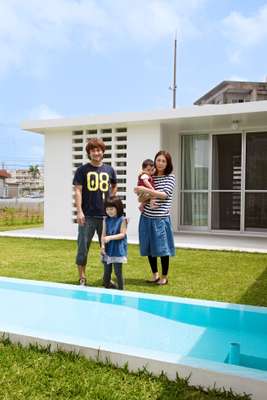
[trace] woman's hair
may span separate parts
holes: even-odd
[[[142,169],[144,169],[148,166],[154,167],[154,163],[152,159],[147,159],[143,161],[142,165]]]
[[[166,167],[164,171],[165,175],[169,175],[173,170],[172,158],[171,157],[170,153],[166,151],[162,150],[155,155],[154,161],[155,169],[156,167],[156,160],[160,155],[164,156],[167,162],[167,163]],[[156,168],[156,170],[155,175],[159,174],[158,173]]]
[[[121,199],[117,196],[110,196],[105,202],[105,210],[108,207],[115,207],[117,211],[117,216],[119,216],[119,217],[123,215],[123,204]]]
[[[104,153],[106,148],[105,144],[102,139],[97,138],[93,138],[89,140],[86,146],[86,150],[88,157],[90,154],[90,150],[94,149],[95,148],[100,148],[103,152]]]

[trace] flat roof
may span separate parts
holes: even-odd
[[[214,105],[196,105],[188,107],[181,107],[174,109],[158,110],[147,112],[129,112],[87,116],[70,118],[64,118],[41,120],[26,120],[21,123],[21,129],[28,131],[44,134],[49,131],[71,129],[76,130],[101,125],[101,126],[110,125],[124,125],[128,126],[134,124],[138,124],[156,122],[164,123],[192,119],[207,119],[227,116],[235,120],[246,116],[246,122],[249,115],[253,115],[253,122],[257,116],[262,120],[263,114],[265,123],[267,124],[267,101],[256,101],[254,102]]]

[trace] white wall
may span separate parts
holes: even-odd
[[[63,132],[50,132],[45,134],[45,191],[44,208],[45,220],[44,229],[47,234],[64,236],[77,234],[77,225],[72,223],[72,137],[71,130]],[[127,138],[127,196],[126,213],[130,220],[128,231],[129,236],[137,236],[138,232],[138,224],[140,213],[138,208],[139,204],[133,190],[137,183],[137,177],[144,159],[149,158],[153,159],[155,155],[161,148],[160,123],[136,125],[128,127]]]
[[[126,213],[130,220],[128,231],[129,236],[138,234],[138,224],[140,213],[138,208],[139,204],[137,200],[137,197],[133,190],[137,183],[137,179],[138,173],[141,169],[142,162],[148,158],[154,159],[155,154],[161,149],[160,123],[150,123],[149,124],[137,125],[128,127],[128,144],[127,151],[128,155],[127,160],[127,200]]]
[[[3,197],[5,193],[4,188],[4,179],[0,178],[0,197]]]
[[[63,132],[49,132],[45,134],[45,159],[44,184],[45,188],[44,203],[44,214],[45,218],[44,227],[45,232],[51,235],[58,235],[62,236],[67,235],[75,235],[78,227],[72,223],[72,141],[71,130]]]
[[[167,151],[171,154],[172,158],[173,166],[173,172],[176,177],[176,185],[173,197],[171,213],[172,226],[174,231],[178,231],[179,217],[179,205],[178,196],[180,184],[180,176],[181,172],[180,169],[181,161],[180,163],[179,142],[180,138],[178,128],[174,126],[166,126],[162,125],[161,128],[162,145],[162,149]]]

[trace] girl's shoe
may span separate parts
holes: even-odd
[[[113,289],[117,289],[117,285],[111,280],[107,288]]]

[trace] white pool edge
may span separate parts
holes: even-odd
[[[168,295],[164,295],[145,292],[130,291],[124,290],[123,291],[114,289],[106,289],[102,287],[86,286],[80,286],[75,284],[61,283],[20,278],[13,278],[2,276],[0,276],[1,281],[29,284],[33,284],[39,286],[43,286],[66,289],[70,290],[87,291],[95,293],[104,293],[124,296],[127,297],[153,299],[162,300],[170,302],[179,302],[185,304],[204,306],[215,307],[223,309],[227,309],[231,308],[232,310],[257,312],[267,314],[267,307],[241,304],[235,303],[230,303],[219,301],[200,299],[191,298],[187,297],[181,297]]]
[[[60,349],[81,354],[88,358],[104,362],[108,360],[115,365],[122,367],[127,363],[130,371],[137,371],[144,368],[156,375],[160,375],[163,370],[169,379],[175,380],[177,374],[182,378],[189,378],[189,384],[195,386],[200,386],[204,388],[212,388],[214,387],[232,391],[239,394],[251,394],[253,400],[266,400],[267,386],[267,374],[263,371],[253,370],[242,367],[186,357],[177,357],[173,363],[172,357],[162,359],[159,353],[158,356],[152,353],[136,352],[128,346],[125,350],[115,345],[102,343],[98,348],[98,343],[90,342],[72,343],[73,339],[65,337],[52,337],[44,335],[40,336],[38,332],[30,331],[19,332],[7,327],[7,331],[1,330],[0,335],[8,336],[13,343],[20,343],[24,346],[31,344],[37,344],[45,347],[49,345],[52,351]],[[83,287],[71,284],[66,284],[43,281],[1,277],[2,281],[10,281],[30,284],[41,286],[63,288],[69,290],[86,291],[96,293],[101,293],[105,292],[113,295],[122,295],[126,297],[151,298],[160,300],[210,306],[215,306],[221,308],[228,308],[246,311],[256,311],[265,314],[267,313],[267,307],[249,306],[237,304],[216,302],[208,300],[193,299],[126,291],[110,290],[101,288],[89,287]],[[265,375],[261,378],[262,373]]]
[[[38,345],[44,347],[49,347],[51,352],[59,351],[72,352],[83,356],[91,360],[102,362],[109,362],[118,367],[124,367],[126,363],[130,372],[137,372],[144,368],[158,377],[163,372],[171,380],[175,380],[177,375],[181,378],[188,379],[188,384],[196,387],[200,386],[205,389],[209,389],[214,388],[219,389],[230,390],[237,394],[250,394],[253,400],[266,400],[267,386],[267,381],[260,380],[228,373],[211,370],[205,368],[182,364],[163,361],[147,357],[143,357],[125,353],[110,351],[103,349],[78,345],[73,343],[69,343],[53,340],[49,340],[37,337],[18,334],[10,332],[0,332],[0,335],[8,338],[14,344],[18,343],[25,347],[32,345]]]

